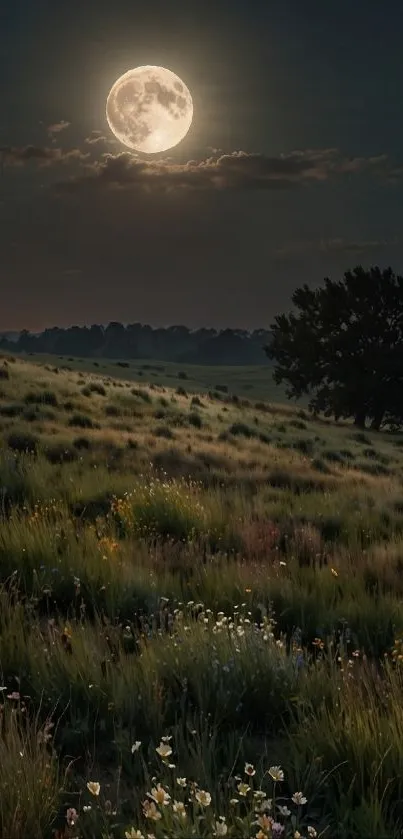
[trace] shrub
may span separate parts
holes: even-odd
[[[131,363],[127,362],[118,361],[117,363],[116,361],[116,366],[118,366],[122,368],[129,368]]]
[[[9,435],[7,439],[8,446],[13,450],[22,453],[28,453],[35,454],[37,451],[39,442],[39,438],[27,432],[14,432]]]
[[[10,378],[8,369],[7,368],[3,366],[4,367],[0,367],[0,380],[7,380]]]
[[[173,439],[175,435],[174,434],[171,429],[167,426],[158,426],[154,431],[154,436],[162,438],[171,439]]]
[[[191,412],[188,417],[188,420],[189,424],[198,429],[202,428],[203,424],[202,418],[200,416],[197,412]]]
[[[202,402],[198,396],[193,396],[190,403],[192,407],[204,407],[203,403]]]
[[[345,461],[345,459],[341,453],[341,452],[333,450],[326,450],[322,453],[322,457],[330,462],[338,463],[343,464]]]
[[[362,443],[371,445],[372,443],[371,439],[363,432],[359,431],[360,432],[355,432],[350,435],[350,439],[354,440],[354,441]]]
[[[245,424],[240,422],[234,423],[229,427],[228,432],[235,436],[243,436],[247,438],[252,438],[257,436],[257,432]]]
[[[303,454],[307,455],[311,455],[314,449],[314,442],[310,439],[301,439],[294,442],[292,446],[295,450],[299,451]]]
[[[178,378],[182,380],[187,380],[188,378],[188,377],[187,373],[183,371],[179,371],[178,374]]]
[[[106,415],[116,417],[121,416],[122,412],[118,406],[111,404],[107,405],[104,410]]]
[[[58,464],[72,462],[78,459],[78,455],[77,450],[72,446],[67,443],[59,442],[45,447],[44,452],[46,459],[53,464]]]
[[[306,423],[300,420],[291,420],[289,423],[290,426],[295,428],[297,429],[304,430],[307,428]]]
[[[20,415],[24,410],[22,405],[16,404],[0,405],[0,416],[8,417],[12,418]]]
[[[24,400],[26,404],[45,404],[54,407],[58,407],[58,402],[56,394],[54,392],[45,390],[45,391],[38,393],[29,393],[25,396]]]
[[[91,418],[86,415],[82,414],[76,413],[69,419],[68,424],[69,426],[73,427],[90,428],[94,428],[95,426]]]
[[[187,397],[187,392],[183,386],[179,386],[176,390],[176,394],[179,396]]]
[[[89,450],[91,447],[91,441],[86,437],[80,436],[82,437],[78,437],[73,440],[73,445],[76,449],[80,450],[82,449]]]
[[[216,390],[224,393],[228,393],[228,386],[223,384],[217,384],[215,387]]]

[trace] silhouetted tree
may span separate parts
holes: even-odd
[[[336,282],[326,278],[324,287],[314,290],[305,285],[295,291],[292,296],[292,301],[299,311],[298,315],[278,315],[271,326],[272,340],[265,350],[268,357],[276,362],[274,373],[275,382],[288,382],[287,396],[299,399],[303,393],[311,395],[310,408],[337,417],[354,417],[354,423],[361,428],[365,427],[366,419],[372,419],[372,428],[378,430],[382,424],[391,421],[400,425],[403,421],[403,285],[403,277],[397,276],[390,267],[382,272],[377,266],[365,271],[361,265],[352,270],[345,273],[343,280]]]

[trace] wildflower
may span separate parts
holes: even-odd
[[[279,782],[284,780],[284,773],[281,768],[282,767],[277,766],[273,766],[269,768],[269,773],[271,777],[275,782]]]
[[[331,567],[331,572],[334,577],[338,577],[339,575],[336,569],[332,568]]]
[[[256,771],[253,765],[248,763],[245,764],[245,770],[244,768],[245,773],[251,777],[255,775]]]
[[[129,831],[125,831],[125,839],[144,839],[144,835],[142,834],[140,830],[136,830],[132,827]]]
[[[172,736],[163,736],[161,739],[163,743],[168,743],[172,740]]]
[[[307,829],[308,835],[312,839],[316,839],[317,835],[317,832],[315,828],[309,825],[308,825]]]
[[[173,812],[185,819],[187,814],[186,815],[186,811],[184,803],[179,801],[174,801],[173,806]]]
[[[288,817],[291,813],[291,812],[287,806],[280,806],[279,804],[278,809],[279,813],[284,817]]]
[[[158,811],[156,806],[154,802],[150,802],[146,800],[143,803],[143,812],[145,817],[156,821],[160,820],[162,817],[161,813]]]
[[[255,839],[267,839],[267,834],[266,834],[261,830],[259,830],[255,837]]]
[[[219,837],[225,836],[226,835],[228,831],[228,827],[226,823],[225,822],[225,818],[221,816],[221,821],[216,821],[215,824],[215,835]]]
[[[87,788],[91,794],[95,796],[99,796],[100,792],[100,785],[98,782],[90,781],[88,782],[87,783]]]
[[[170,796],[160,784],[158,784],[157,787],[152,788],[151,793],[151,797],[157,804],[165,806],[169,804]]]
[[[11,700],[16,700],[16,701],[20,700],[20,693],[16,691],[11,692],[13,693],[7,695],[7,698]]]
[[[302,805],[307,803],[307,799],[303,794],[302,792],[295,792],[292,797],[292,801],[296,804],[298,805]]]
[[[234,806],[239,803],[239,800],[236,798],[232,798],[229,803]]]
[[[137,751],[138,751],[141,745],[141,741],[137,741],[132,745],[131,749],[131,753],[133,754]]]
[[[247,794],[250,790],[250,786],[245,783],[240,782],[237,787],[238,791],[241,796],[246,796]]]
[[[186,788],[186,778],[176,778],[176,781],[178,785],[184,788],[185,786]]]
[[[284,826],[277,822],[273,822],[271,827],[272,829],[272,839],[279,839],[283,833],[285,828],[284,827]]]
[[[83,808],[83,812],[85,813],[90,812],[92,808],[91,805],[84,805]]]
[[[258,825],[261,829],[267,832],[271,829],[273,823],[273,819],[270,817],[266,815],[261,815],[254,823]]]
[[[294,832],[294,836],[293,839],[302,839],[302,837],[301,833],[297,830]]]
[[[198,790],[195,795],[196,799],[198,803],[205,807],[206,806],[210,805],[211,801],[211,796],[209,792],[202,790]]]
[[[159,754],[162,759],[166,759],[167,758],[172,754],[172,750],[170,746],[167,744],[161,741],[160,746],[156,748],[156,752]]]
[[[78,814],[75,808],[68,808],[66,814],[66,820],[67,824],[69,827],[73,827],[75,825],[78,818]]]

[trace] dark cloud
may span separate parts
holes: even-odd
[[[18,166],[22,166],[30,162],[35,162],[41,166],[51,165],[73,161],[77,161],[82,162],[90,156],[77,148],[67,150],[63,150],[59,148],[53,148],[28,145],[27,146],[19,147],[6,146],[0,147],[0,158],[3,165]]]
[[[181,189],[219,190],[238,189],[272,190],[293,187],[306,183],[326,181],[333,176],[367,172],[382,173],[387,169],[388,161],[385,155],[368,158],[346,158],[336,149],[298,151],[274,157],[240,151],[210,157],[201,161],[191,160],[184,164],[176,164],[166,160],[153,161],[144,160],[125,152],[116,155],[103,154],[101,160],[84,166],[83,173],[67,182],[59,185],[59,190],[72,192],[84,188],[108,188],[112,187],[131,190],[142,189],[147,191]]]
[[[399,244],[398,238],[385,239],[349,240],[341,237],[328,239],[292,241],[274,250],[274,257],[281,259],[296,258],[304,255],[323,254],[351,253],[357,255],[380,250],[384,250]]]

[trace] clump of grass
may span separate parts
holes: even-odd
[[[106,391],[105,387],[101,384],[97,382],[91,382],[88,386],[91,392],[95,393],[101,396],[106,396]]]
[[[151,403],[152,399],[149,393],[146,391],[139,388],[132,388],[130,392],[134,396],[140,399],[146,403]]]
[[[133,533],[150,538],[158,536],[165,538],[169,537],[181,541],[190,541],[205,530],[206,524],[206,512],[198,496],[197,487],[194,483],[175,480],[168,481],[155,478],[146,485],[139,484],[123,498],[117,499],[112,503],[112,514],[123,533]]]
[[[9,371],[8,371],[7,367],[3,366],[1,367],[0,368],[0,380],[8,380],[10,377]]]
[[[204,407],[203,403],[202,402],[198,396],[193,396],[191,400],[191,407]]]
[[[18,692],[11,692],[5,699],[1,707],[2,734],[0,741],[0,834],[7,839],[20,839],[27,836],[37,839],[49,835],[60,805],[60,790],[63,780],[60,773],[56,754],[51,745],[52,726],[49,720],[42,726],[38,716],[30,720]]]

